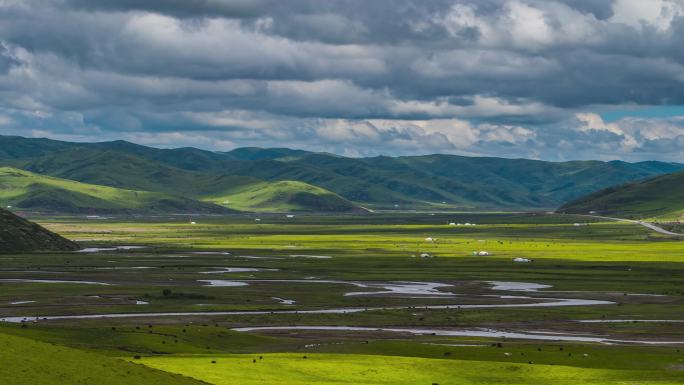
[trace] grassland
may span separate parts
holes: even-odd
[[[266,214],[194,217],[195,224],[178,217],[86,219],[73,217],[40,217],[40,223],[88,247],[141,246],[145,248],[84,253],[62,253],[0,256],[0,317],[68,316],[22,323],[0,323],[0,335],[26,338],[111,359],[119,359],[216,384],[462,383],[467,384],[673,384],[682,382],[684,359],[684,331],[678,321],[684,321],[684,242],[636,225],[568,215],[530,214],[417,213],[321,216]],[[446,331],[489,330],[523,333],[530,338],[515,338],[378,331],[378,327]],[[408,281],[433,282],[443,285],[430,294],[386,293],[383,287]],[[242,327],[294,326],[368,326],[365,331],[289,330],[235,331]],[[554,301],[566,298],[604,301],[596,304],[555,307],[495,307]],[[489,281],[529,282],[551,286],[537,291],[496,290]],[[553,336],[591,337],[636,342],[607,344],[596,342],[555,340]],[[239,286],[208,286],[207,279],[243,283]],[[127,317],[67,318],[86,315],[127,314]],[[362,309],[356,312],[316,312],[328,309]],[[513,262],[515,256],[535,260],[526,264]],[[490,256],[472,256],[478,250],[489,250]],[[579,321],[616,320],[610,324]]]
[[[0,334],[0,363],[0,378],[3,384],[20,385],[67,385],[82,384],[121,385],[135,383],[154,385],[199,385],[201,382],[162,371],[95,354],[18,337]]]
[[[373,384],[468,384],[562,384],[601,385],[613,383],[645,384],[678,384],[682,380],[678,373],[655,371],[591,369],[563,366],[555,366],[473,361],[467,361],[405,357],[327,354],[266,354],[258,357],[254,355],[244,356],[231,355],[227,356],[180,357],[168,358],[145,358],[142,362],[146,365],[166,371],[190,376],[216,385],[243,384],[247,385],[258,384],[290,385],[309,384],[323,385],[347,383],[368,385]]]
[[[133,222],[124,220],[78,221],[56,219],[43,221],[48,228],[78,240],[97,243],[105,233],[107,242],[143,244],[164,248],[192,248],[241,250],[247,252],[254,250],[305,251],[309,253],[332,251],[337,255],[410,257],[429,252],[441,258],[471,258],[474,251],[489,251],[492,257],[508,259],[518,257],[606,262],[611,261],[635,262],[639,261],[682,262],[681,243],[629,223],[604,223],[582,217],[569,216],[501,214],[493,218],[514,223],[491,223],[492,216],[469,214],[443,214],[437,215],[417,214],[401,223],[381,223],[383,216],[357,217],[320,217],[250,216],[234,217],[230,219],[209,217],[198,219],[195,225],[184,219],[164,219],[145,222]],[[451,226],[460,219],[465,223],[470,219],[477,226]],[[556,218],[560,223],[549,222],[550,218]]]

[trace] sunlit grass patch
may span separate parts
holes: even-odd
[[[527,384],[599,385],[614,384],[646,385],[657,384],[681,384],[678,373],[662,371],[590,369],[565,366],[559,366],[497,362],[467,361],[405,357],[332,354],[298,354],[228,355],[185,357],[145,357],[138,362],[151,367],[188,376],[217,385],[239,384],[243,385],[262,384],[280,385],[377,384],[409,385],[424,384]]]

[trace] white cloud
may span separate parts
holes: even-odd
[[[613,14],[611,21],[617,23],[622,23],[636,28],[649,27],[655,28],[658,32],[666,32],[670,27],[672,22],[675,18],[683,15],[684,11],[682,3],[676,0],[615,0],[613,7]]]
[[[554,32],[551,26],[547,22],[545,13],[541,10],[518,1],[512,1],[507,4],[507,13],[504,18],[510,31],[513,42],[518,46],[525,48],[535,48],[550,44],[554,39]]]
[[[577,113],[576,117],[582,124],[577,128],[581,131],[586,132],[591,130],[600,131],[605,131],[613,133],[617,135],[624,135],[624,132],[620,126],[614,123],[605,123],[600,115],[593,113]]]
[[[243,77],[271,78],[286,76],[329,76],[380,75],[386,70],[385,63],[376,56],[372,47],[357,45],[330,45],[313,41],[297,41],[263,33],[263,25],[256,30],[251,30],[238,20],[216,18],[199,21],[187,21],[157,14],[144,13],[132,16],[122,28],[120,35],[113,41],[115,52],[121,55],[122,61],[117,64],[139,72],[173,73],[196,77],[219,76],[224,78]],[[173,67],[164,68],[168,64]]]
[[[600,41],[600,37],[598,33],[599,23],[592,14],[580,12],[561,3],[550,1],[532,1],[511,0],[502,2],[500,12],[481,14],[476,13],[476,4],[457,4],[452,6],[446,14],[436,19],[453,37],[462,37],[472,35],[474,30],[478,46],[490,48],[508,48],[513,47],[533,51],[561,44],[591,44]]]
[[[484,124],[474,125],[464,120],[454,119],[404,120],[373,119],[360,121],[350,120],[323,120],[318,122],[317,133],[328,140],[365,147],[367,152],[377,146],[388,147],[393,147],[401,152],[405,150],[423,153],[443,152],[458,153],[474,153],[481,154],[486,152],[485,148],[471,148],[475,145],[486,147],[488,143],[521,143],[535,138],[534,132],[528,129],[516,126]]]
[[[591,113],[579,113],[575,115],[582,125],[578,127],[580,131],[586,132],[591,131],[603,131],[612,133],[621,138],[619,142],[622,152],[629,152],[640,145],[634,136],[628,133],[617,123],[605,123],[599,114]],[[614,142],[601,142],[596,144],[605,150],[613,147]]]
[[[597,143],[597,145],[607,148],[619,142],[620,148],[616,150],[616,154],[622,153],[623,156],[635,151],[643,151],[642,148],[648,146],[649,142],[664,140],[668,140],[672,141],[680,138],[684,138],[684,117],[677,117],[666,119],[625,117],[617,121],[608,123],[603,120],[600,115],[593,113],[577,113],[576,117],[580,124],[577,128],[579,131],[587,133],[593,132],[608,132],[617,136],[618,140],[610,142]]]

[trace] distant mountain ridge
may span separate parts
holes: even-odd
[[[212,196],[230,195],[244,184],[256,185],[260,182],[296,181],[320,188],[340,198],[354,204],[375,208],[416,208],[474,210],[511,210],[552,209],[599,189],[683,170],[683,164],[651,161],[638,163],[590,161],[550,162],[533,160],[437,155],[390,157],[348,158],[336,155],[281,148],[275,149],[241,148],[225,152],[208,151],[192,148],[158,149],[121,141],[94,143],[75,143],[16,137],[0,137],[0,163],[62,178],[122,188],[155,191],[197,199]],[[289,188],[296,188],[313,189],[290,183]],[[278,189],[266,189],[274,193]],[[266,197],[265,201],[277,201]]]

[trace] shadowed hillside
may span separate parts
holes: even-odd
[[[78,245],[36,224],[26,220],[3,209],[0,209],[0,253],[15,253],[41,251],[69,251],[79,249]]]
[[[657,177],[646,181],[621,185],[602,190],[566,204],[559,208],[558,212],[577,213],[586,213],[593,211],[599,214],[627,217],[646,217],[663,216],[673,218],[680,217],[684,211],[684,172]]]

